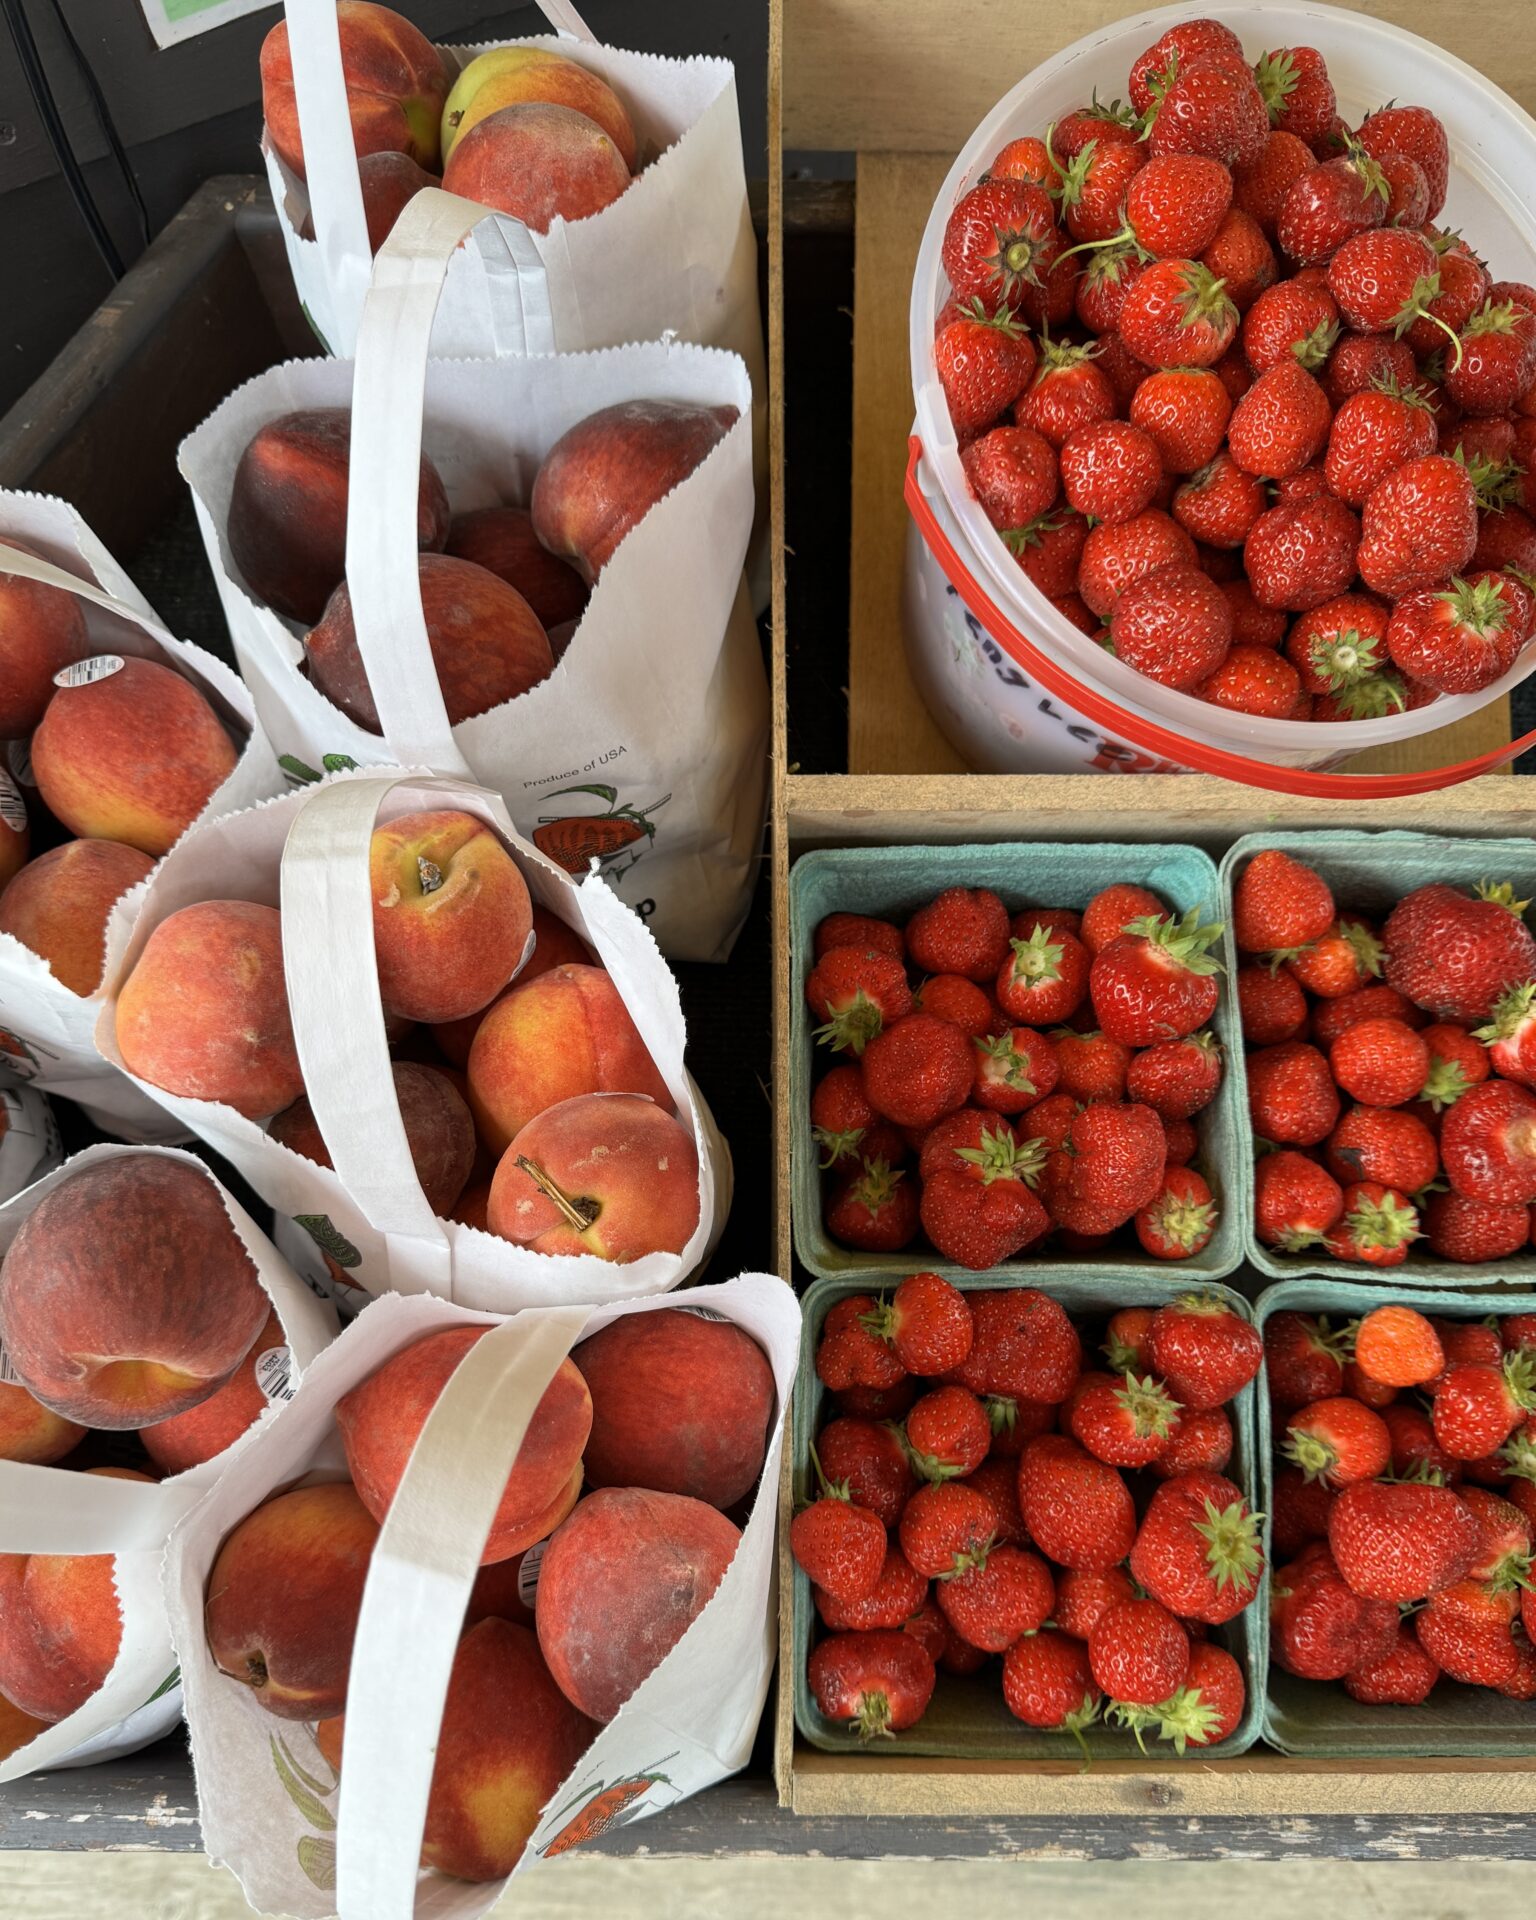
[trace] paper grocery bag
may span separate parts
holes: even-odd
[[[213,656],[167,632],[129,578],[69,504],[38,494],[0,491],[0,536],[18,537],[48,556],[46,562],[0,544],[0,572],[35,579],[75,594],[81,600],[93,652],[144,657],[172,667],[195,685],[212,704],[234,738],[245,740],[237,766],[209,801],[204,817],[246,807],[281,790],[283,780],[242,681]],[[44,961],[14,937],[0,932],[0,1065],[18,1079],[74,1101],[104,1130],[124,1138],[166,1140],[185,1136],[163,1109],[142,1097],[119,1072],[100,1059],[92,1036],[100,998],[76,994],[56,979]],[[23,786],[31,779],[24,742],[11,742],[9,754],[10,777]],[[0,809],[7,804],[4,776],[0,774]],[[131,905],[140,890],[135,889],[122,904]]]
[[[273,368],[236,391],[183,445],[180,456],[240,664],[264,727],[291,778],[301,780],[341,764],[403,764],[473,779],[501,793],[521,833],[583,871],[592,857],[673,959],[726,958],[756,885],[766,798],[769,705],[761,647],[741,573],[753,516],[746,367],[735,356],[674,343],[628,346],[600,353],[464,362],[427,358],[444,264],[485,213],[468,202],[431,190],[410,203],[379,258],[355,362],[304,360]],[[607,564],[553,674],[513,700],[451,728],[432,661],[417,585],[416,492],[420,451],[434,459],[455,512],[527,498],[542,458],[567,430],[609,405],[640,398],[735,406],[741,416],[706,459],[633,529]],[[260,426],[293,409],[353,406],[347,565],[358,641],[383,731],[366,733],[328,701],[304,674],[300,631],[254,600],[230,553],[226,527],[239,457]]]
[[[711,1116],[684,1069],[685,1029],[677,987],[645,926],[596,875],[580,884],[520,839],[498,797],[468,783],[398,772],[350,772],[190,832],[150,879],[139,912],[109,926],[106,995],[96,1035],[105,1057],[122,1067],[115,1036],[116,996],[153,929],[169,914],[198,900],[242,899],[282,908],[287,994],[307,1092],[335,1167],[322,1168],[271,1138],[262,1125],[219,1103],[181,1098],[133,1081],[238,1169],[269,1204],[310,1239],[310,1265],[295,1261],[353,1310],[380,1292],[432,1292],[489,1312],[561,1301],[636,1297],[674,1288],[700,1267],[721,1230],[729,1202],[729,1159]],[[538,902],[578,932],[606,965],[699,1152],[700,1213],[696,1230],[681,1254],[652,1254],[622,1266],[591,1255],[548,1256],[433,1214],[415,1175],[394,1092],[373,948],[368,848],[374,825],[406,813],[447,808],[473,813],[499,833]],[[290,1232],[281,1242],[295,1258],[299,1239]]]
[[[219,1457],[150,1484],[83,1474],[63,1462],[48,1467],[0,1460],[0,1553],[115,1554],[114,1578],[123,1618],[119,1655],[103,1686],[79,1709],[0,1762],[0,1782],[46,1768],[77,1765],[133,1751],[162,1736],[181,1716],[181,1695],[160,1580],[160,1559],[171,1531],[272,1418],[271,1410]],[[284,1348],[272,1348],[270,1400],[274,1409],[293,1395],[301,1377],[338,1330],[335,1309],[298,1278],[243,1208],[199,1159],[173,1149],[103,1144],[89,1147],[0,1208],[0,1259],[8,1250],[26,1219],[47,1194],[92,1165],[127,1153],[157,1153],[193,1166],[213,1183],[282,1324]],[[0,1377],[9,1371],[0,1352]]]
[[[726,1318],[756,1339],[772,1366],[779,1398],[763,1471],[736,1554],[706,1608],[596,1739],[548,1805],[517,1870],[682,1799],[738,1769],[748,1760],[774,1662],[774,1533],[784,1418],[798,1349],[800,1312],[790,1287],[772,1276],[751,1275],[665,1300],[527,1310],[503,1321],[423,1298],[377,1300],[314,1365],[297,1394],[174,1533],[166,1561],[166,1588],[182,1671],[205,1850],[236,1873],[252,1906],[312,1920],[338,1912],[342,1920],[472,1920],[492,1906],[506,1883],[477,1885],[417,1871],[435,1742],[462,1616],[500,1493],[541,1393],[572,1345],[618,1317],[670,1306]],[[375,1547],[352,1658],[343,1777],[339,1783],[304,1723],[277,1720],[210,1660],[203,1631],[203,1594],[223,1537],[265,1498],[303,1478],[341,1479],[346,1469],[333,1415],[336,1401],[400,1349],[433,1332],[466,1324],[491,1326],[451,1379],[421,1435]]]
[[[9,1200],[59,1163],[62,1153],[57,1125],[46,1097],[29,1087],[12,1081],[0,1069],[0,1205]]]

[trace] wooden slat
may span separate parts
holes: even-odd
[[[1137,0],[968,0],[963,9],[938,6],[931,0],[784,0],[784,143],[789,150],[882,151],[897,149],[953,155],[997,100],[1033,67],[1096,28],[1144,10]],[[1536,111],[1536,40],[1528,33],[1528,0],[1493,0],[1471,7],[1462,0],[1362,0],[1348,9],[1388,20],[1453,50],[1459,58],[1490,76],[1527,109]],[[1321,24],[1316,40],[1326,43],[1326,24]]]

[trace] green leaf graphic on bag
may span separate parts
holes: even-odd
[[[178,1665],[150,1696],[144,1704],[149,1705],[165,1696],[180,1683],[181,1671]]]
[[[285,1742],[273,1734],[269,1740],[275,1772],[286,1793],[312,1826],[324,1833],[334,1832],[336,1823],[334,1816],[323,1800],[335,1791],[335,1781],[329,1789],[299,1766]]]
[[[296,1851],[299,1866],[311,1882],[321,1891],[330,1892],[336,1888],[336,1845],[334,1840],[320,1836],[306,1835],[299,1841]]]

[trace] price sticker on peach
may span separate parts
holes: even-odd
[[[256,1359],[254,1370],[256,1383],[264,1397],[270,1403],[285,1402],[293,1398],[295,1390],[292,1380],[291,1352],[287,1344],[264,1350]]]
[[[67,689],[83,687],[109,678],[122,670],[125,664],[124,657],[113,654],[103,654],[75,662],[59,670],[52,678],[56,688]]]
[[[24,1383],[12,1364],[4,1347],[0,1345],[0,1385],[13,1386],[24,1386]]]
[[[28,821],[25,804],[16,784],[5,771],[0,770],[0,823],[15,833],[26,832]]]

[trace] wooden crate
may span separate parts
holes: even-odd
[[[1426,798],[1362,802],[1297,799],[1205,777],[971,776],[920,705],[899,642],[906,512],[900,487],[912,410],[906,325],[913,263],[931,202],[959,147],[1000,95],[1032,64],[1093,27],[1141,10],[1123,0],[1090,0],[1066,10],[1035,0],[973,0],[964,8],[921,0],[772,0],[770,40],[770,347],[773,457],[775,770],[774,775],[776,1218],[780,1272],[793,1273],[789,1230],[788,867],[814,846],[1040,839],[1190,838],[1218,854],[1242,834],[1267,825],[1403,827],[1495,836],[1536,831],[1536,785],[1498,774]],[[829,1815],[1175,1815],[1277,1819],[1341,1811],[1357,1815],[1536,1814],[1536,1761],[1312,1762],[1261,1752],[1220,1764],[1152,1759],[1079,1771],[1074,1764],[974,1763],[817,1753],[795,1739],[790,1686],[779,1687],[775,1758],[780,1799],[799,1813]],[[784,151],[854,152],[856,196],[847,773],[802,775],[787,766],[787,713],[795,695],[786,668],[783,159]],[[1536,54],[1515,30],[1526,14],[1521,0],[1502,0],[1476,15],[1450,0],[1370,0],[1357,10],[1392,19],[1448,46],[1536,109]],[[1355,759],[1350,771],[1404,771],[1471,756],[1510,740],[1506,703],[1432,737]],[[790,1580],[783,1538],[781,1657],[788,1661]]]

